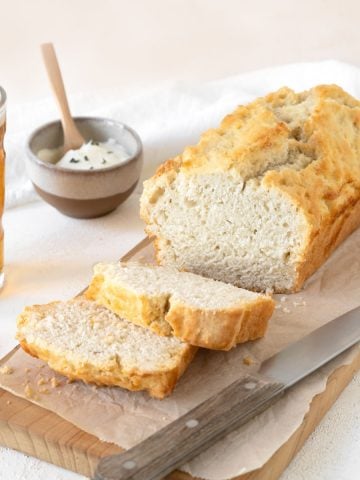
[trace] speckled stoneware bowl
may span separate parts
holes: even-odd
[[[60,121],[49,123],[36,130],[28,139],[26,165],[29,176],[38,194],[47,202],[66,215],[78,218],[92,218],[104,215],[112,211],[123,202],[132,192],[135,188],[139,178],[142,166],[142,143],[137,133],[123,123],[104,118],[74,117],[75,122],[79,130],[85,139],[103,142],[111,138],[123,145],[131,157],[121,164],[99,170],[74,170],[57,166],[48,162],[39,159],[36,153],[45,148],[57,148],[63,144],[63,135]]]

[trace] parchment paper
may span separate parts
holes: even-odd
[[[340,315],[360,305],[360,229],[341,245],[324,266],[308,281],[304,291],[297,294],[276,296],[277,306],[265,338],[238,347],[229,352],[214,352],[201,350],[180,381],[173,395],[161,401],[149,398],[147,394],[129,392],[119,388],[96,388],[79,382],[67,383],[65,378],[53,372],[39,360],[30,357],[20,350],[5,364],[14,370],[11,374],[0,374],[0,386],[18,396],[25,397],[25,385],[29,383],[33,402],[56,413],[79,427],[103,440],[128,448],[147,437],[237,378],[243,373],[255,372],[262,361],[304,335]],[[234,432],[181,469],[195,476],[211,480],[225,480],[261,467],[288,439],[300,425],[314,396],[324,390],[328,377],[336,368],[351,362],[360,349],[359,344],[295,386],[275,405],[244,427]],[[151,261],[153,252],[151,246],[136,256],[140,260]],[[56,377],[59,386],[51,386],[50,379]],[[244,358],[251,358],[250,366],[243,363]]]

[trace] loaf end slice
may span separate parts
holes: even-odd
[[[265,333],[270,318],[274,309],[274,302],[270,296],[251,292],[217,281],[186,272],[180,272],[173,268],[141,264],[136,262],[99,264],[94,267],[94,276],[86,293],[86,297],[108,308],[117,314],[137,324],[150,329],[161,335],[173,335],[192,345],[217,350],[229,350],[237,344],[262,337]]]
[[[26,352],[47,362],[52,369],[72,379],[105,386],[118,386],[132,391],[145,390],[153,397],[161,399],[171,393],[179,379],[196,353],[196,349],[174,337],[161,337],[148,330],[135,325],[119,317],[105,308],[81,297],[65,302],[54,302],[47,305],[37,305],[26,308],[18,318],[17,325],[17,338]]]
[[[350,233],[360,226],[360,102],[336,85],[320,85],[298,94],[286,87],[241,107],[226,116],[218,127],[204,132],[196,145],[187,147],[181,154],[160,166],[155,175],[144,183],[140,214],[145,222],[148,235],[155,238],[158,262],[163,265],[172,266],[253,290],[264,291],[270,289],[277,293],[299,291],[306,280]]]

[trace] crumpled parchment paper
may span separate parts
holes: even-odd
[[[266,335],[263,339],[242,345],[228,352],[220,352],[201,350],[181,379],[173,394],[162,401],[151,399],[146,393],[134,393],[118,388],[98,388],[78,382],[68,383],[65,378],[52,372],[44,363],[31,357],[19,350],[6,363],[14,372],[10,374],[0,374],[0,386],[18,396],[26,397],[24,384],[30,384],[30,400],[56,413],[86,431],[105,441],[112,442],[124,448],[131,447],[181,415],[243,374],[257,371],[261,362],[294,341],[340,315],[360,305],[360,229],[341,245],[326,263],[308,282],[304,290],[296,295],[276,295],[277,306]],[[300,425],[314,396],[324,390],[329,375],[342,365],[351,363],[360,350],[359,344],[335,359],[295,386],[275,405],[242,428],[230,434],[181,469],[192,475],[210,480],[222,480],[229,479],[261,467],[284,444]],[[134,259],[153,261],[152,245],[135,255]],[[244,358],[251,359],[251,365],[244,364]],[[45,379],[44,383],[38,384],[41,377]]]

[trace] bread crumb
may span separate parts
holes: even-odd
[[[115,338],[113,335],[108,335],[108,336],[104,338],[104,340],[107,345],[111,345],[114,342]]]
[[[6,402],[7,405],[10,405],[11,403],[10,399],[9,401],[8,399]]]
[[[300,306],[305,306],[306,304],[306,302],[302,300],[303,301],[294,301],[293,304],[295,307]]]
[[[13,373],[14,371],[15,370],[11,367],[7,365],[3,365],[5,366],[0,367],[0,374],[9,375]]]
[[[39,391],[39,393],[44,394],[48,394],[50,393],[48,389],[49,388],[40,388]]]
[[[55,388],[61,385],[60,381],[55,377],[52,377],[50,381],[52,389],[53,388]]]
[[[284,296],[282,296],[280,300],[281,302],[285,302],[286,301],[286,297]]]
[[[45,378],[41,376],[37,382],[37,385],[43,385],[47,383],[48,383],[48,379]]]
[[[251,366],[249,365],[253,364],[253,361],[251,357],[247,356],[243,358],[243,364],[248,365],[246,366]]]
[[[290,309],[286,307],[285,307],[281,310],[285,313],[290,313]]]
[[[32,387],[28,384],[25,385],[24,391],[26,398],[33,398],[35,397],[35,393]]]
[[[280,309],[281,307],[281,305],[280,304],[276,304],[275,307],[275,309]]]

